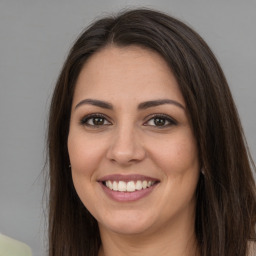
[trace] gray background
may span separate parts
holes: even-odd
[[[0,0],[0,167],[0,232],[25,242],[33,248],[33,255],[45,255],[45,218],[43,208],[43,191],[44,177],[42,173],[45,159],[45,138],[47,123],[47,113],[51,95],[57,77],[69,48],[81,30],[93,20],[105,14],[111,13],[127,7],[145,6],[162,10],[188,23],[200,33],[214,51],[223,68],[228,80],[239,111],[246,135],[254,160],[256,159],[256,120],[255,116],[256,104],[256,49],[256,0],[217,0],[213,1],[201,0],[159,0],[155,1],[95,0],[52,1],[20,0]]]

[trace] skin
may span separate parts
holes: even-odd
[[[82,202],[91,213],[98,220],[102,241],[102,245],[99,254],[107,256],[120,255],[196,255],[196,242],[194,230],[196,201],[195,194],[199,176],[199,168],[198,151],[187,113],[185,102],[175,78],[165,61],[155,52],[135,46],[119,47],[111,45],[106,47],[92,56],[85,64],[78,78],[74,94],[68,141],[68,147],[72,170],[72,176],[75,188]],[[150,194],[136,201],[128,202],[118,202],[108,197],[98,181],[101,177],[114,174],[138,174],[152,177],[160,181]],[[167,99],[177,102],[163,104],[142,109],[138,109],[139,104],[148,101]],[[89,102],[81,103],[84,99],[94,99],[110,103],[113,109],[93,105]],[[97,113],[103,115],[101,125],[95,125],[95,118],[88,119],[88,115]],[[168,117],[160,117],[163,125],[156,124],[154,114],[163,114]],[[169,117],[175,121],[169,122]]]

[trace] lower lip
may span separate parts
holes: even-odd
[[[143,198],[147,196],[155,189],[156,185],[154,185],[148,188],[132,192],[124,192],[114,191],[110,189],[104,185],[100,182],[101,187],[102,187],[104,192],[113,200],[120,202],[125,202],[136,201]]]

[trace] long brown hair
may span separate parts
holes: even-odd
[[[199,35],[185,24],[165,14],[152,10],[139,9],[124,12],[116,16],[112,16],[98,20],[83,32],[72,47],[58,79],[51,103],[48,134],[50,190],[49,199],[49,256],[96,256],[101,242],[97,222],[81,202],[74,188],[72,181],[67,145],[72,100],[77,78],[86,60],[96,52],[110,44],[123,47],[135,44],[155,51],[163,57],[176,77],[188,109],[194,133],[198,146],[200,159],[204,174],[200,176],[197,191],[197,203],[195,229],[201,256],[246,256],[248,241],[255,239],[256,203],[255,185],[252,172],[255,168],[246,143],[239,118],[225,77],[213,53]]]

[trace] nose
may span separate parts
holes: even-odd
[[[139,134],[136,133],[135,128],[131,128],[125,127],[126,128],[121,128],[116,131],[112,138],[110,145],[107,152],[107,158],[113,162],[117,163],[120,165],[130,165],[133,163],[139,162],[143,160],[146,156],[146,152],[141,142],[141,138],[140,138]]]

